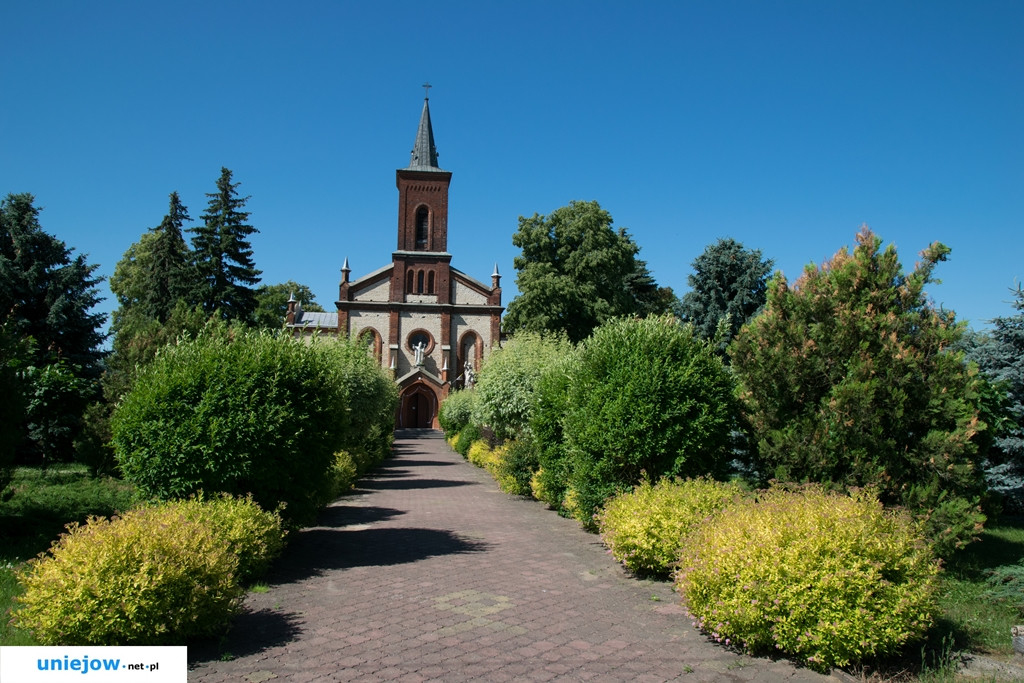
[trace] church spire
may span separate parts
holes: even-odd
[[[421,170],[425,171],[436,170],[441,170],[438,166],[438,156],[433,136],[429,108],[429,97],[425,97],[414,147],[412,151],[410,164],[407,170]],[[423,87],[430,88],[429,84]]]

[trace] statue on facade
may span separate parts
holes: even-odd
[[[425,348],[426,350],[426,343],[420,342],[413,347],[415,354],[415,366],[422,367],[424,363],[423,359]]]
[[[464,368],[464,382],[466,388],[470,388],[474,386],[475,382],[475,373],[472,366],[471,361],[466,361]]]

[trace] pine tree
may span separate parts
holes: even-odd
[[[238,183],[232,183],[232,171],[222,167],[216,193],[208,193],[209,201],[206,212],[202,216],[203,224],[189,230],[194,234],[192,241],[196,266],[196,288],[193,295],[209,314],[218,311],[225,320],[250,321],[256,308],[255,290],[251,287],[259,282],[261,272],[254,267],[252,248],[247,238],[258,230],[246,223],[250,214],[242,210],[249,197],[237,197]]]

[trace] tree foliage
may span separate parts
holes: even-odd
[[[102,370],[105,315],[91,311],[100,300],[96,286],[101,282],[84,255],[74,255],[64,242],[43,231],[32,194],[10,194],[0,202],[0,324],[3,328],[2,359],[7,408],[3,417],[9,436],[14,439],[25,462],[43,463],[70,458],[72,441],[80,430],[80,416],[96,390],[96,382]],[[13,436],[8,420],[21,416]]]
[[[31,337],[34,341],[33,364],[40,366],[62,361],[79,368],[81,375],[96,378],[99,374],[104,353],[100,347],[105,338],[102,328],[107,316],[91,311],[101,300],[97,287],[103,279],[93,275],[98,266],[88,264],[85,255],[74,255],[64,242],[43,231],[38,218],[40,209],[35,206],[32,194],[9,194],[0,204],[0,312],[11,324],[11,331],[18,339]]]
[[[876,486],[884,503],[904,505],[929,519],[937,546],[945,552],[972,537],[985,519],[977,506],[982,488],[977,439],[986,426],[979,418],[979,373],[963,362],[963,354],[950,349],[963,332],[952,314],[932,307],[924,294],[936,264],[946,259],[950,249],[938,242],[928,247],[913,271],[905,275],[893,245],[880,251],[881,239],[864,227],[852,255],[845,247],[819,268],[810,265],[791,289],[781,274],[770,281],[766,309],[741,329],[729,350],[757,451],[758,463],[764,476],[789,481],[828,482],[841,487]]]
[[[678,311],[682,319],[693,324],[698,335],[706,339],[714,339],[721,319],[728,317],[725,342],[730,341],[744,324],[758,312],[766,301],[767,283],[773,264],[772,259],[764,259],[760,250],[748,250],[740,243],[730,238],[724,238],[709,246],[692,263],[693,273],[688,276],[688,284],[693,289],[682,296]]]
[[[514,333],[522,330],[563,333],[574,343],[586,338],[601,323],[617,316],[665,312],[672,297],[670,290],[658,290],[644,262],[638,258],[639,248],[624,229],[613,230],[611,215],[595,202],[574,201],[546,216],[535,214],[530,218],[521,217],[512,243],[523,251],[513,262],[518,273],[516,282],[520,293],[509,305],[504,320],[505,328]]]
[[[1017,313],[1010,316],[999,317],[992,320],[992,329],[987,335],[977,335],[975,344],[968,350],[968,357],[976,363],[993,384],[993,389],[1004,409],[1003,419],[993,419],[999,426],[994,431],[994,450],[990,455],[990,462],[994,466],[988,475],[999,489],[1020,489],[1024,478],[1024,291],[1019,287],[1013,291],[1015,300],[1012,304]]]
[[[192,240],[197,277],[194,299],[203,305],[205,312],[212,314],[218,311],[224,319],[249,322],[256,309],[256,297],[252,286],[259,282],[260,271],[255,268],[249,236],[259,231],[247,223],[250,213],[243,210],[249,197],[238,197],[238,183],[232,183],[232,171],[222,167],[216,192],[206,194],[209,199],[207,209],[202,216],[203,224],[189,229],[194,235]]]
[[[255,327],[269,329],[278,329],[283,327],[287,310],[288,301],[293,295],[305,311],[321,311],[325,310],[315,301],[315,296],[308,286],[290,280],[284,283],[269,285],[262,285],[256,289],[256,310],[254,316]]]

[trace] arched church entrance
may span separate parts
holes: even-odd
[[[413,386],[403,392],[401,401],[400,426],[406,428],[432,428],[436,411],[436,398],[431,390],[423,386]]]

